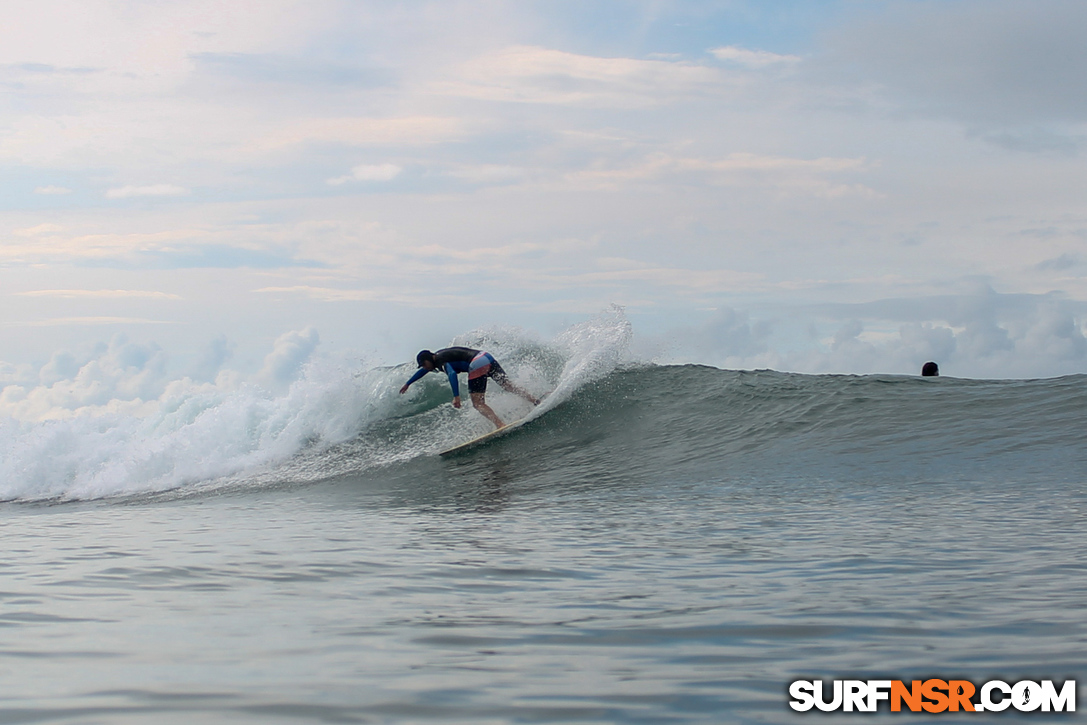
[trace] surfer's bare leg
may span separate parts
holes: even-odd
[[[477,393],[473,392],[470,395],[473,406],[477,410],[485,417],[493,423],[498,429],[505,425],[501,419],[497,415],[485,402],[485,393]]]
[[[496,376],[495,381],[501,387],[507,391],[516,394],[530,402],[534,405],[538,405],[541,401],[522,388],[513,384],[508,378],[504,376],[500,378]]]

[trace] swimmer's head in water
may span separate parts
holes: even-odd
[[[921,375],[924,376],[939,376],[939,369],[937,363],[931,361],[925,363],[922,368]]]

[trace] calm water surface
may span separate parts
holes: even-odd
[[[239,493],[186,500],[7,507],[0,652],[4,686],[0,717],[5,722],[190,722],[197,714],[224,722],[296,721],[333,722],[780,722],[799,719],[786,708],[785,683],[799,676],[962,674],[974,678],[1083,674],[1087,615],[1082,492],[1058,488],[1027,492],[989,486],[865,486],[810,482],[630,483],[616,481],[546,492],[503,479],[505,461],[497,456],[465,463],[427,462],[399,480],[346,479],[291,490]],[[445,466],[446,479],[427,478]]]

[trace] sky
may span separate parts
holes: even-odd
[[[644,360],[816,373],[915,374],[932,359],[946,376],[995,378],[1044,377],[1087,372],[1087,43],[1087,5],[1077,0],[648,0],[385,1],[347,0],[42,0],[8,5],[0,36],[0,411],[26,418],[153,399],[180,380],[209,385],[226,377],[283,384],[314,354],[344,354],[364,365],[395,364],[477,328],[523,329],[543,339],[619,304],[635,329],[634,354]]]

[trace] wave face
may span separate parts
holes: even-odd
[[[492,350],[518,383],[537,393],[552,391],[540,408],[529,411],[524,401],[495,389],[488,401],[507,420],[529,415],[533,423],[468,455],[484,461],[498,455],[521,465],[520,473],[567,486],[630,478],[677,482],[813,479],[878,483],[970,481],[1032,482],[1080,480],[1087,467],[1083,411],[1087,406],[1087,375],[1028,381],[982,381],[894,376],[814,376],[763,371],[741,372],[698,366],[631,365],[626,359],[631,328],[617,312],[575,327],[545,344],[508,332],[473,333],[453,342]],[[396,392],[413,370],[409,365],[358,372],[313,364],[285,396],[274,397],[254,387],[223,395],[203,394],[173,400],[152,417],[106,416],[32,424],[0,422],[0,497],[7,500],[82,499],[172,491],[195,493],[230,486],[282,485],[364,473],[381,476],[416,475],[421,464],[432,476],[438,451],[486,431],[490,426],[473,411],[452,409],[445,378],[431,374],[403,397]]]
[[[647,366],[620,370],[584,390],[564,408],[540,422],[539,431],[525,431],[523,445],[582,451],[585,465],[610,473],[618,471],[665,480],[808,479],[872,482],[947,482],[959,480],[1006,482],[1079,481],[1087,470],[1087,429],[1082,412],[1087,408],[1087,375],[1028,381],[985,381],[897,376],[815,376],[764,371],[740,372],[697,366]]]

